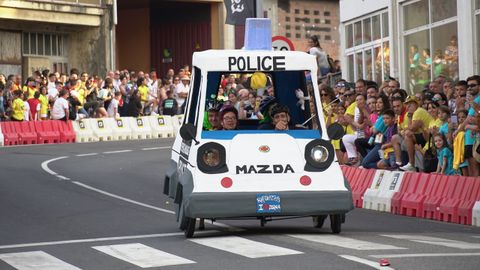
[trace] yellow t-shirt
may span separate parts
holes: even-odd
[[[42,115],[46,115],[48,110],[48,97],[45,95],[40,95],[39,99],[40,101],[41,107],[40,114]]]
[[[17,120],[24,120],[24,102],[22,99],[18,98],[17,98],[13,101],[12,108],[12,117]]]
[[[439,128],[443,123],[442,123],[441,119],[437,118],[438,119],[432,119],[432,120],[429,125],[428,128],[432,128],[435,127]]]
[[[37,90],[36,88],[32,88],[25,86],[23,88],[24,93],[27,93],[28,94],[28,98],[27,99],[35,98],[34,97],[34,95]]]
[[[414,113],[412,117],[412,122],[415,121],[421,121],[423,124],[421,128],[414,133],[421,133],[429,127],[431,122],[433,121],[433,119],[429,113],[424,109],[419,107]]]
[[[79,109],[83,108],[83,106],[85,102],[86,97],[85,94],[85,90],[84,88],[80,88],[77,92],[78,92],[78,101],[80,102],[81,106],[77,106],[78,110]]]
[[[350,104],[346,110],[345,114],[348,114],[352,116],[352,118],[355,114],[356,102],[352,102],[354,103]]]
[[[143,102],[147,102],[148,100],[148,92],[149,90],[147,86],[142,85],[138,87],[138,90],[140,94],[141,100]]]
[[[406,113],[403,120],[404,121],[400,123],[400,116],[397,117],[397,124],[398,132],[400,133],[401,130],[404,130],[408,128],[409,118]]]

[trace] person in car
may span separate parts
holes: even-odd
[[[230,105],[228,105],[223,107],[220,111],[220,117],[221,125],[223,130],[234,130],[238,129],[238,112],[236,108]]]
[[[259,129],[285,130],[301,129],[305,128],[297,125],[290,124],[290,120],[291,120],[289,107],[285,105],[281,104],[275,104],[271,109],[270,111],[271,123],[268,125],[265,124],[259,127]]]

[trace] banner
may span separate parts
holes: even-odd
[[[226,24],[237,25],[245,25],[246,18],[252,18],[256,17],[255,10],[256,0],[223,0],[227,11]]]

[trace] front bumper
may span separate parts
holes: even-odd
[[[274,216],[303,216],[333,214],[343,214],[353,209],[352,195],[350,191],[319,191],[315,192],[293,191],[288,191],[284,192],[271,192],[279,195],[281,199],[281,211],[277,213],[257,213],[257,193],[253,192],[229,193],[192,193],[187,197],[184,198],[184,207],[186,216],[194,218],[224,218],[247,217]]]

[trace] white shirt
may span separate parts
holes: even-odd
[[[49,101],[51,99],[55,99],[57,98],[59,93],[57,89],[55,88],[57,87],[51,88],[49,86],[48,91],[48,97]]]
[[[327,54],[325,53],[326,52],[321,50],[317,47],[313,47],[309,49],[309,54],[314,55],[317,59],[317,63],[319,68],[329,68],[329,62],[328,64]]]
[[[187,93],[188,95],[189,89],[189,84],[185,85],[182,83],[180,83],[180,84],[176,86],[175,93],[175,98],[177,102],[179,108],[182,106],[186,99],[184,98],[180,98],[178,95],[178,94],[183,93]]]
[[[51,112],[52,118],[52,119],[56,120],[64,118],[66,115],[64,110],[69,108],[69,104],[67,100],[62,97],[59,97],[55,102]]]
[[[116,117],[115,112],[115,108],[117,113],[118,113],[118,111],[119,101],[116,99],[112,99],[107,110],[108,117]]]
[[[24,101],[24,121],[30,121],[29,117],[30,113],[30,107],[28,102],[26,101]]]

